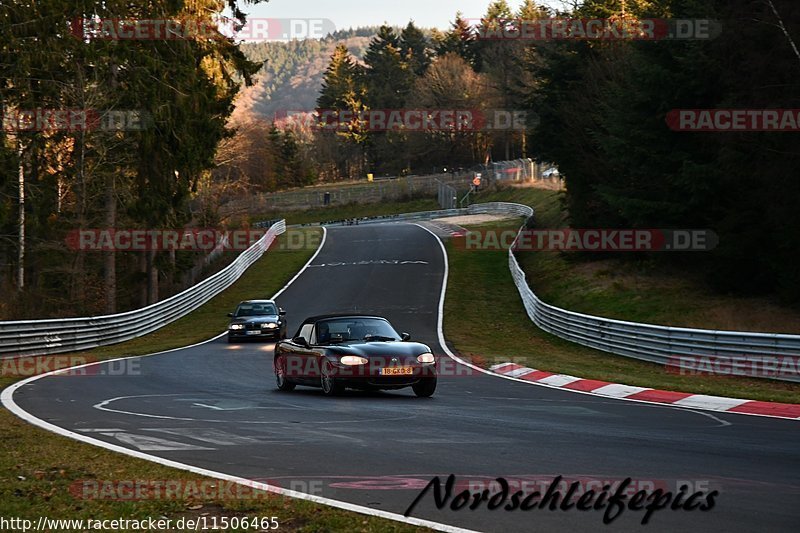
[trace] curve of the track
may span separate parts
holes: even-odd
[[[272,345],[245,344],[229,346],[220,340],[167,354],[136,360],[139,375],[116,376],[46,377],[19,388],[13,398],[23,410],[51,424],[107,442],[179,462],[386,511],[403,513],[424,485],[435,475],[455,474],[462,480],[488,480],[501,476],[518,479],[550,479],[559,474],[584,479],[617,480],[629,477],[643,481],[643,487],[674,487],[678,480],[705,480],[721,491],[717,507],[709,513],[663,511],[655,515],[646,530],[661,531],[694,528],[705,531],[796,531],[800,523],[800,427],[796,422],[725,414],[713,414],[613,400],[527,385],[456,368],[456,376],[442,378],[435,398],[420,401],[409,391],[369,394],[353,392],[334,400],[310,389],[285,394],[275,391],[271,361]],[[312,264],[278,299],[289,312],[291,332],[306,315],[329,312],[362,312],[386,315],[398,328],[431,345],[441,355],[436,322],[446,262],[434,235],[410,223],[331,228],[326,244]],[[545,531],[603,527],[600,512],[501,511],[437,510],[429,494],[413,515],[438,522],[485,531]],[[640,530],[642,514],[628,511],[610,527],[614,530]],[[474,324],[476,334],[487,334],[483,324]],[[267,296],[253,286],[253,297]]]

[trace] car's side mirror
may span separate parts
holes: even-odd
[[[292,340],[292,342],[296,344],[304,347],[308,347],[310,346],[308,340],[303,337],[297,337]]]
[[[283,309],[279,309],[279,316],[286,316],[287,314],[287,312]]]
[[[235,317],[234,316],[234,314],[232,313],[228,313],[227,316],[231,318]]]
[[[408,341],[411,339],[411,335],[408,333],[402,333],[401,335],[401,339],[403,342],[407,342]]]

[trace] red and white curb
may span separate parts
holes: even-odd
[[[800,420],[800,404],[788,404],[748,400],[659,390],[618,384],[602,381],[586,379],[536,370],[512,363],[503,363],[489,368],[493,373],[507,377],[536,384],[582,392],[605,397],[661,404],[712,411],[763,416],[796,420]]]

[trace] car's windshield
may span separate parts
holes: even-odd
[[[267,303],[263,304],[241,304],[238,308],[235,314],[236,317],[253,317],[271,315],[278,315],[277,310],[275,305]]]
[[[322,344],[329,344],[358,341],[400,341],[400,336],[386,320],[372,318],[359,318],[347,318],[327,320],[317,323],[317,343]]]

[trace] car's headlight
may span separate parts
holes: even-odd
[[[264,323],[266,324],[262,324],[262,329],[277,329],[278,327],[278,325],[274,323]]]
[[[435,363],[435,358],[433,354],[431,353],[426,353],[419,355],[417,358],[418,362],[422,364],[431,364]]]
[[[243,330],[245,329],[245,325],[241,324],[232,324],[230,327],[231,330]]]
[[[365,358],[356,356],[345,356],[340,359],[341,364],[349,366],[354,366],[365,365],[369,363],[369,360]]]

